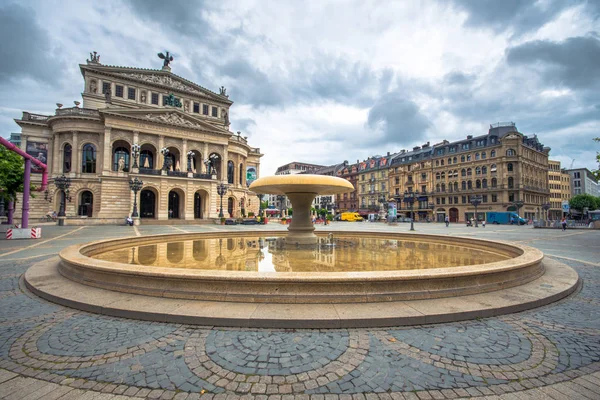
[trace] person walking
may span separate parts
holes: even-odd
[[[567,226],[567,222],[565,217],[563,217],[561,221],[562,229],[564,231],[566,231]]]
[[[447,227],[449,226],[450,219],[449,221],[449,216],[446,216],[445,219],[446,228]]]

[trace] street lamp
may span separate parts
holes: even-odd
[[[220,197],[220,207],[219,218],[223,218],[224,217],[223,210],[223,197],[226,193],[229,187],[225,184],[221,183],[217,186],[217,192]]]
[[[283,207],[284,209],[283,204],[285,197],[284,195],[277,195],[277,199],[279,203],[280,213],[280,215],[283,217],[285,215],[284,212]]]
[[[470,197],[470,202],[475,208],[475,227],[478,227],[478,223],[477,208],[482,202],[482,196],[480,195],[475,195]]]
[[[411,218],[411,225],[410,230],[412,231],[416,230],[414,228],[414,219],[413,206],[415,198],[415,194],[412,190],[410,191],[405,191],[404,194],[404,202],[410,204]]]
[[[263,196],[265,195],[261,194],[257,194],[257,196],[259,200],[259,216],[262,217],[263,217],[263,207],[262,209]]]
[[[545,220],[548,220],[548,211],[551,207],[551,204],[549,203],[543,203],[541,207],[545,212]]]
[[[134,161],[132,167],[133,168],[139,168],[138,163],[138,159],[140,152],[141,146],[137,143],[132,145],[132,156]]]
[[[140,217],[139,216],[137,208],[137,192],[141,190],[143,183],[144,182],[140,180],[136,177],[134,178],[129,180],[129,185],[130,189],[134,192],[134,203],[133,207],[132,218],[135,218]]]
[[[192,151],[188,151],[187,154],[187,172],[192,172],[192,159],[195,158],[195,153]]]
[[[61,192],[61,200],[58,217],[63,217],[58,219],[58,226],[64,226],[64,217],[66,216],[65,211],[65,204],[67,200],[70,201],[69,190],[71,183],[71,179],[67,177],[63,173],[63,175],[54,179],[54,183]]]
[[[161,149],[161,154],[162,154],[164,159],[163,162],[163,170],[166,171],[169,169],[172,163],[172,159],[169,156],[169,149],[165,147]]]

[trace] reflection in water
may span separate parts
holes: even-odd
[[[507,256],[483,250],[456,245],[388,239],[339,237],[331,238],[321,238],[318,245],[311,249],[285,246],[285,238],[269,238],[251,236],[222,239],[216,238],[163,243],[125,248],[95,255],[92,258],[115,262],[123,262],[127,259],[129,263],[152,266],[214,270],[273,272],[330,272],[353,271],[383,271],[421,269],[451,267],[488,263],[507,259]]]

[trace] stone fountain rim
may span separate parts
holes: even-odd
[[[278,175],[263,177],[256,180],[250,185],[249,190],[259,194],[280,194],[284,195],[290,193],[308,193],[317,195],[320,194],[333,194],[344,193],[355,190],[354,186],[345,179],[337,177],[311,174],[294,174],[292,175]]]
[[[154,244],[168,238],[178,240],[241,237],[253,235],[262,236],[286,236],[282,231],[245,231],[243,232],[195,233],[152,235],[103,240],[69,246],[58,253],[62,263],[79,270],[96,271],[106,273],[152,277],[162,277],[170,279],[197,279],[218,281],[225,280],[242,280],[250,282],[302,282],[311,283],[412,280],[456,278],[467,276],[505,272],[521,269],[541,263],[544,257],[540,250],[517,243],[467,237],[426,234],[353,232],[335,231],[333,236],[365,237],[365,235],[385,239],[396,239],[411,240],[426,238],[429,242],[451,244],[476,244],[484,248],[490,245],[506,255],[512,254],[516,257],[491,263],[457,267],[437,268],[422,270],[337,272],[320,273],[310,272],[253,272],[194,270],[182,268],[162,268],[158,266],[141,266],[93,259],[85,255],[102,248],[121,248],[126,246]],[[325,236],[331,231],[321,231],[317,236]],[[448,243],[450,238],[453,243]]]

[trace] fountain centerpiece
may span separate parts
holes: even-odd
[[[317,243],[317,238],[314,232],[314,227],[311,221],[310,209],[313,201],[317,195],[324,194],[328,195],[354,191],[353,185],[345,179],[329,176],[302,174],[296,175],[282,175],[259,178],[251,184],[249,189],[258,194],[278,194],[287,196],[290,199],[294,213],[291,224],[288,228],[288,234],[286,238],[286,243],[296,245],[311,245]]]

